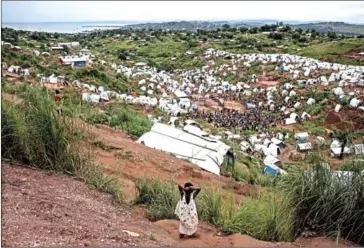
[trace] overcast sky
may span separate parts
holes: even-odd
[[[277,19],[282,21],[287,20],[310,21],[324,20],[325,21],[342,21],[354,23],[364,23],[364,1],[309,1],[305,2],[301,1],[280,1],[253,1],[172,1],[168,2],[164,1],[148,2],[136,1],[132,2],[102,1],[55,1],[51,2],[43,1],[2,1],[2,22],[61,22],[84,21],[120,21],[124,20],[133,21],[168,21],[191,20],[232,20],[255,19]]]

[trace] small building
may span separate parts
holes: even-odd
[[[58,46],[55,46],[51,47],[51,50],[54,51],[60,51],[64,49],[63,47]]]
[[[80,46],[80,43],[78,42],[66,42],[64,43],[57,43],[57,46],[60,47],[66,46],[67,47],[71,48],[75,48]]]
[[[86,61],[88,60],[84,57],[70,56],[64,56],[66,57],[61,57],[60,59],[63,65],[69,65],[77,67],[82,67],[86,66]]]

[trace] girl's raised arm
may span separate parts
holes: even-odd
[[[195,191],[193,196],[194,198],[195,199],[201,190],[201,188],[193,188],[194,192]]]
[[[181,196],[181,200],[182,199],[184,192],[184,188],[180,185],[178,184],[179,191]]]

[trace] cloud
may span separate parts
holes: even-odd
[[[186,20],[232,20],[255,19],[268,19],[310,21],[321,20],[331,21],[364,22],[364,3],[345,1],[340,2],[332,1],[299,1],[295,2],[281,1],[200,1],[120,1],[55,1],[51,2],[43,1],[11,1],[3,2],[2,13],[4,22],[45,22],[100,21],[111,20],[118,21],[122,20],[143,21],[163,21]]]

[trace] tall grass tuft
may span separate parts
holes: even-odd
[[[104,176],[100,167],[93,164],[91,159],[90,152],[84,145],[85,135],[75,135],[84,133],[82,127],[74,120],[58,116],[55,110],[56,108],[55,104],[45,88],[27,87],[21,94],[22,102],[15,106],[10,102],[2,101],[2,126],[1,130],[2,138],[2,154],[4,158],[19,162],[39,168],[67,174],[83,180],[90,185],[104,191],[112,194],[116,200],[121,201],[122,197],[120,186],[120,182],[111,176]]]
[[[178,190],[173,182],[169,183],[158,181],[160,180],[152,179],[150,183],[145,179],[143,180],[137,180],[136,186],[138,197],[134,200],[134,204],[142,204],[147,205],[147,214],[149,218],[153,220],[170,219],[175,219],[176,217],[174,213],[176,206],[180,196]]]
[[[288,175],[282,178],[278,185],[280,189],[292,198],[295,208],[295,232],[299,234],[306,230],[312,231],[322,235],[339,234],[343,237],[362,245],[364,242],[364,178],[357,172],[353,172],[352,177],[338,177],[322,166],[316,165],[309,173],[305,173],[301,170],[293,171]]]
[[[289,199],[286,198],[278,193],[269,192],[259,193],[258,197],[253,198],[251,197],[245,199],[238,212],[234,215],[232,217],[227,228],[228,231],[234,232],[238,232],[250,235],[260,240],[273,241],[292,241],[293,236],[293,220],[292,209],[290,205]]]
[[[204,187],[196,200],[199,219],[213,225],[222,230],[229,233],[243,233],[248,234],[258,239],[270,241],[290,241],[293,237],[293,221],[292,208],[288,199],[275,192],[261,193],[258,198],[246,198],[239,208],[233,196],[228,194],[224,194],[221,188],[214,189],[210,187]],[[177,202],[180,196],[176,184],[172,182],[167,183],[154,179],[149,182],[145,180],[140,180],[137,184],[138,197],[134,201],[135,204],[146,204],[149,218],[156,220],[163,219],[176,219],[174,212]]]

